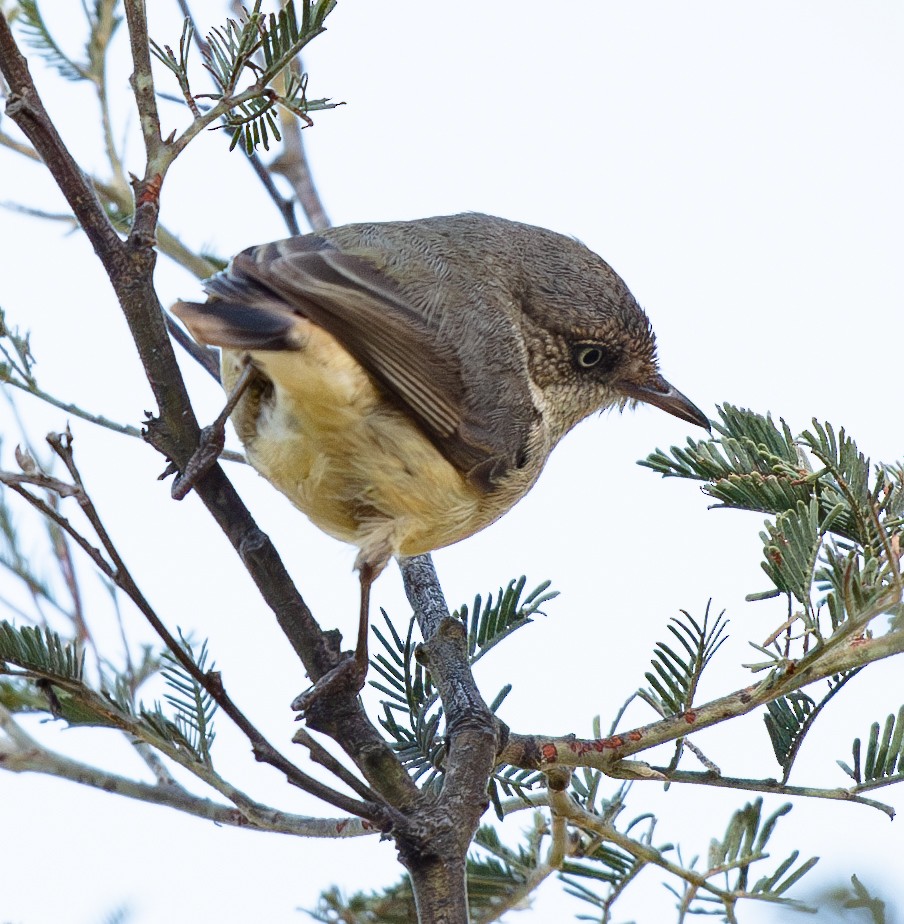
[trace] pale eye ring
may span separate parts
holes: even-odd
[[[617,351],[599,343],[575,343],[573,355],[576,366],[582,370],[594,369],[598,372],[607,373],[611,371],[617,363],[619,358]]]
[[[579,366],[583,368],[590,368],[597,365],[601,360],[603,356],[603,352],[599,347],[591,345],[581,345],[576,352],[576,360]]]

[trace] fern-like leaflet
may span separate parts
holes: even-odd
[[[414,639],[415,619],[411,619],[405,639],[401,637],[384,611],[385,632],[375,625],[373,631],[382,648],[371,660],[372,667],[382,679],[369,682],[387,697],[382,702],[384,713],[379,721],[393,741],[397,754],[413,777],[423,779],[422,786],[441,786],[444,744],[440,733],[443,715],[437,692],[426,669],[415,657],[416,644]],[[544,582],[522,599],[526,578],[512,581],[494,597],[477,595],[471,607],[463,606],[453,614],[465,622],[469,663],[473,664],[511,633],[528,624],[543,604],[556,596],[556,592],[548,592],[549,582]],[[490,709],[497,710],[511,688],[506,685],[494,699]],[[518,783],[507,779],[504,784],[510,793]]]

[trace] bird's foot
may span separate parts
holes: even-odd
[[[198,447],[185,467],[184,471],[176,476],[172,485],[171,494],[174,500],[182,500],[210,469],[216,462],[224,448],[225,440],[225,422],[218,421],[202,430]]]
[[[367,662],[362,663],[354,654],[349,652],[336,666],[320,677],[314,685],[294,699],[290,707],[301,714],[299,718],[305,713],[318,701],[325,697],[331,697],[340,692],[344,695],[356,695],[364,687],[367,670]]]
[[[171,496],[176,500],[182,500],[213,466],[222,452],[225,444],[225,424],[256,372],[250,362],[246,362],[229,395],[225,406],[213,423],[202,429],[198,446],[186,465],[184,471],[175,478],[171,490]],[[169,466],[161,478],[172,472]]]

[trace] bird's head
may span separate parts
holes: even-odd
[[[661,375],[657,358],[656,338],[649,320],[622,280],[603,260],[574,241],[580,260],[571,259],[568,267],[580,266],[581,273],[563,272],[549,274],[542,284],[544,290],[525,300],[525,332],[532,381],[541,389],[559,436],[589,414],[612,407],[634,406],[638,402],[650,404],[676,417],[709,430],[711,426],[706,415]],[[531,302],[545,306],[543,311],[532,310]]]

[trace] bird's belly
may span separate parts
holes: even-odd
[[[498,508],[447,461],[410,418],[388,400],[361,366],[326,333],[316,328],[316,334],[301,351],[253,352],[252,360],[273,383],[273,394],[253,408],[240,404],[234,415],[237,428],[243,434],[248,461],[325,532],[362,549],[359,561],[381,562],[393,555],[414,555],[448,545],[485,527],[511,504]],[[224,354],[224,386],[235,374],[227,365],[238,364],[239,356]]]

